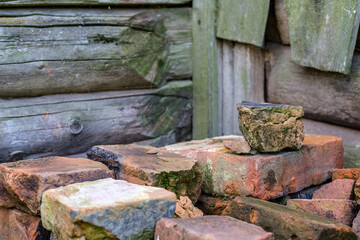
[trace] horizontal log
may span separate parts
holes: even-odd
[[[36,1],[30,0],[0,0],[0,7],[13,7],[36,6],[99,6],[103,5],[107,6],[109,5],[122,6],[145,5],[173,5],[186,4],[191,2],[191,0],[34,0]]]
[[[176,140],[182,140],[182,136],[188,136],[191,131],[192,107],[191,101],[192,83],[188,81],[174,81],[167,84],[160,89],[150,90],[103,92],[88,94],[68,94],[6,100],[0,100],[0,163],[19,159],[53,155],[69,155],[84,152],[94,145],[127,143],[143,141],[158,138],[176,133]]]
[[[74,93],[160,87],[166,80],[183,79],[190,79],[192,74],[191,61],[191,9],[185,8],[175,9],[143,9],[115,10],[57,9],[53,10],[39,9],[26,10],[20,9],[0,10],[0,29],[0,85],[0,97],[25,97],[64,93]]]
[[[312,119],[333,123],[353,128],[360,129],[360,55],[355,52],[352,64],[352,68],[349,76],[336,73],[323,72],[318,70],[302,67],[291,62],[291,57],[290,48],[276,44],[268,44],[267,47],[268,52],[266,58],[267,91],[268,101],[274,103],[300,105],[304,107],[305,117]]]
[[[315,134],[328,135],[335,136],[343,138],[344,154],[344,168],[360,168],[360,131],[335,125],[307,119],[303,120],[305,127],[305,132],[308,134]]]

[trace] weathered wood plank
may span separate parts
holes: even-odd
[[[261,47],[263,46],[266,23],[268,17],[268,13],[270,0],[223,0],[218,3],[217,32],[217,37],[228,40],[237,41],[237,42],[246,43]]]
[[[277,23],[277,27],[279,31],[280,37],[283,45],[290,45],[290,32],[289,27],[286,10],[285,4],[285,0],[275,0],[275,11]]]
[[[4,162],[26,157],[26,158],[53,155],[68,155],[87,151],[90,147],[100,144],[106,144],[127,143],[153,139],[175,133],[174,139],[181,140],[182,136],[186,136],[191,130],[192,106],[190,97],[192,89],[192,81],[174,81],[157,90],[126,91],[116,92],[101,92],[89,94],[56,95],[31,98],[24,98],[9,100],[0,100],[0,162]]]
[[[234,42],[225,40],[223,42],[223,52],[222,65],[223,73],[222,77],[223,81],[222,84],[223,88],[222,95],[222,102],[221,106],[222,110],[222,120],[223,122],[222,135],[231,135],[233,132],[234,120],[233,116],[234,106],[233,108],[234,102],[234,91],[236,90],[234,84]]]
[[[270,3],[268,17],[266,24],[265,35],[265,41],[275,42],[280,43],[282,43],[281,40],[280,34],[278,28],[277,20],[275,10],[275,0],[270,0]]]
[[[34,9],[27,11],[18,9],[0,10],[0,29],[0,97],[22,97],[37,96],[47,94],[116,90],[157,87],[167,80],[180,79],[188,79],[192,77],[191,52],[192,41],[191,32],[191,9],[186,8],[176,9],[143,10],[108,10],[60,9],[53,11],[41,9]]]
[[[305,127],[305,132],[308,134],[319,134],[326,135],[335,136],[343,138],[344,152],[344,168],[360,168],[360,131],[331,124],[311,120],[307,119],[303,119]]]
[[[355,52],[352,65],[352,69],[349,76],[337,73],[330,73],[308,68],[302,67],[291,62],[291,58],[290,47],[286,47],[278,44],[268,44],[267,48],[269,52],[266,57],[268,62],[266,71],[267,79],[267,91],[268,101],[274,103],[279,103],[296,105],[300,105],[304,107],[305,117],[346,126],[353,128],[360,129],[360,55]]]
[[[0,0],[0,7],[13,7],[36,6],[99,6],[103,5],[107,6],[109,5],[122,6],[145,5],[173,5],[186,4],[191,2],[191,0]]]
[[[337,0],[322,0],[318,1],[310,0],[286,0],[285,2],[290,31],[292,61],[300,65],[314,68],[325,71],[339,72],[345,74],[349,74],[360,21],[360,0],[354,0],[341,1]]]
[[[220,121],[218,93],[218,84],[217,55],[215,29],[216,0],[193,0],[193,67],[194,71],[193,75],[194,89],[194,105],[193,128],[193,138],[196,139],[220,135]]]

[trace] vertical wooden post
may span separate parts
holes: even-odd
[[[220,118],[218,94],[219,94],[218,83],[217,46],[215,29],[216,11],[216,0],[194,0],[193,3],[193,77],[194,104],[193,125],[193,138],[198,139],[220,135]]]

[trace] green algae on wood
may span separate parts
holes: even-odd
[[[263,46],[265,31],[269,8],[270,0],[221,0],[219,4],[217,23],[217,37],[224,39],[250,44],[261,47]]]
[[[360,1],[358,0],[300,0],[287,0],[285,1],[290,31],[291,51],[292,61],[302,66],[315,68],[324,71],[338,72],[345,74],[349,74],[354,50],[356,42],[360,18]]]
[[[25,0],[2,0],[0,3],[0,7],[15,7],[34,6],[38,6],[42,7],[47,6],[96,6],[103,5],[107,6],[111,5],[122,6],[147,5],[176,5],[187,4],[191,2],[191,0],[37,0],[33,1]]]

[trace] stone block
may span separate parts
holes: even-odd
[[[48,157],[46,158],[40,158],[0,164],[0,206],[10,208],[14,207],[31,214],[37,215],[40,214],[40,203],[43,192],[49,189],[56,188],[67,185],[80,182],[89,181],[112,177],[112,172],[103,164],[86,159],[80,158]]]
[[[238,140],[224,140],[223,143],[226,148],[230,150],[231,150],[237,154],[256,154],[256,151],[252,151],[250,146],[247,141],[243,138],[242,138]]]
[[[333,0],[320,1],[308,0],[286,0],[285,2],[290,32],[291,49],[292,61],[302,66],[315,68],[324,71],[338,72],[346,74],[350,73],[351,63],[355,47],[360,19],[360,0],[349,0],[345,1]]]
[[[252,148],[260,152],[279,152],[285,149],[292,150],[298,150],[302,146],[304,138],[304,125],[301,119],[304,114],[303,108],[298,106],[294,106],[275,104],[248,102],[243,102],[237,106],[239,121],[239,127],[245,138],[251,147]]]
[[[225,197],[222,198],[205,195],[201,195],[197,203],[196,204],[197,207],[203,211],[205,215],[221,215],[222,211],[230,204],[231,200],[232,199],[224,198]]]
[[[222,215],[230,216],[249,223],[255,224],[275,234],[275,239],[283,240],[292,239],[305,239],[310,240],[314,239],[321,240],[338,239],[345,240],[356,240],[357,238],[356,234],[350,227],[313,214],[297,210],[281,205],[253,198],[240,197],[236,197],[223,212]]]
[[[51,234],[47,230],[42,227],[41,218],[36,216],[31,215],[23,212],[16,209],[9,209],[0,207],[0,239],[5,240],[49,240]]]
[[[351,226],[354,218],[355,218],[358,211],[358,207],[356,202],[351,200],[341,199],[310,199],[312,200],[304,199],[292,199],[287,201],[287,206],[291,208],[297,209],[303,211],[327,218],[343,224]]]
[[[200,217],[204,215],[202,211],[193,205],[192,201],[187,197],[180,196],[180,197],[176,202],[176,206],[175,213],[174,217],[179,218],[189,218]]]
[[[116,178],[137,184],[151,186],[161,187],[173,192],[178,196],[187,196],[195,203],[201,193],[201,184],[202,178],[200,168],[194,159],[189,158],[153,147],[148,146],[132,145],[106,145],[93,147],[87,152],[87,156],[91,159],[103,163],[115,172]]]
[[[55,237],[59,240],[78,240],[84,238],[89,240],[102,239],[153,239],[155,226],[156,222],[164,217],[173,217],[176,203],[176,198],[175,194],[164,189],[133,184],[120,180],[105,179],[92,182],[78,183],[59,188],[46,191],[43,195],[41,209],[41,215],[44,227],[53,232]]]
[[[280,197],[287,194],[297,192],[313,185],[318,185],[323,183],[331,178],[331,173],[334,168],[341,168],[343,164],[343,152],[342,139],[337,137],[318,135],[307,135],[304,140],[304,144],[300,151],[292,151],[273,154],[262,154],[251,156],[246,156],[234,154],[229,150],[222,146],[204,143],[199,144],[199,141],[175,144],[163,148],[185,156],[191,156],[195,158],[201,166],[203,178],[202,191],[206,194],[216,196],[236,195],[243,196],[250,196],[267,200]]]
[[[180,239],[185,240],[215,240],[217,239],[236,240],[240,239],[245,240],[273,240],[274,236],[273,233],[266,232],[261,227],[241,221],[231,217],[225,216],[206,216],[202,217],[189,219],[166,219],[164,218],[156,223],[155,239],[160,240]]]
[[[360,177],[360,168],[350,168],[348,169],[334,169],[332,173],[332,179],[333,181],[339,179],[351,179],[355,181],[357,181]]]
[[[328,184],[324,185],[314,192],[313,197],[311,198],[316,199],[352,199],[354,192],[354,187],[355,181],[350,179],[337,179]]]

